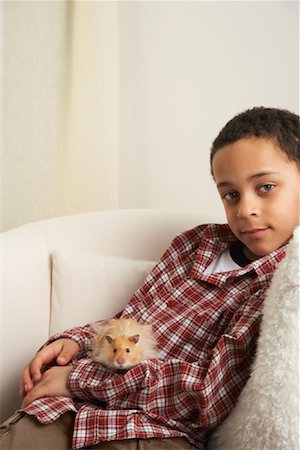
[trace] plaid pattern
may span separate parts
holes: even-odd
[[[228,272],[207,275],[203,272],[219,253],[230,245],[235,239],[227,225],[202,225],[177,236],[147,279],[129,302],[121,316],[134,318],[142,322],[152,323],[155,336],[160,346],[160,359],[143,362],[124,373],[114,371],[91,361],[89,352],[94,334],[91,325],[74,329],[52,338],[68,337],[79,342],[81,352],[74,364],[69,380],[69,387],[76,400],[61,397],[39,399],[25,409],[27,413],[35,415],[41,423],[50,423],[67,410],[77,411],[73,440],[73,449],[89,446],[101,441],[136,438],[152,438],[185,437],[198,448],[203,448],[210,432],[222,422],[234,405],[249,376],[260,325],[262,305],[265,293],[277,264],[284,257],[286,246],[240,269]]]

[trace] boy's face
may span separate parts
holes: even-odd
[[[233,233],[245,246],[244,252],[249,259],[256,259],[270,253],[286,243],[291,237],[294,229],[299,223],[300,174],[297,163],[288,159],[286,155],[273,141],[262,138],[251,138],[247,139],[241,139],[218,150],[215,154],[212,165],[215,181],[225,208],[228,223]]]

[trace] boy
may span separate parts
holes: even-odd
[[[269,108],[254,108],[238,115],[227,124],[213,143],[211,154],[211,170],[225,208],[228,225],[201,225],[176,237],[143,285],[135,294],[121,315],[153,324],[153,329],[161,349],[161,359],[147,361],[123,373],[110,371],[90,360],[89,353],[94,333],[91,326],[70,330],[54,337],[37,354],[24,370],[21,380],[24,413],[19,413],[3,426],[3,435],[0,442],[3,449],[63,449],[72,448],[131,449],[181,449],[204,448],[210,432],[220,424],[230,412],[249,376],[259,330],[263,300],[277,264],[285,255],[286,245],[299,221],[299,196],[300,132],[299,117],[287,111]],[[41,374],[41,369],[52,363],[59,364]]]

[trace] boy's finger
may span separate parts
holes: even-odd
[[[29,366],[28,366],[24,369],[20,382],[20,394],[24,396],[31,388],[32,390],[33,384],[29,368]]]
[[[33,360],[31,364],[31,372],[32,378],[35,382],[40,380],[41,376],[41,370],[43,366],[44,362],[44,361],[41,357],[37,355]]]
[[[36,355],[32,361],[30,367],[32,377],[34,381],[38,381],[41,379],[42,373],[41,374],[42,369],[50,363],[54,361],[56,356],[56,351],[55,347],[51,346],[48,346],[36,354]]]
[[[25,397],[22,403],[22,407],[24,408],[34,401],[35,400],[43,396],[43,393],[39,386],[37,386],[29,392]]]
[[[19,390],[19,394],[21,397],[25,397],[26,393],[25,386],[21,385],[20,384]]]
[[[65,341],[62,348],[60,353],[57,358],[57,363],[60,365],[65,365],[69,363],[79,351],[79,345],[70,340],[65,340]]]
[[[42,370],[55,360],[56,356],[60,353],[62,349],[62,345],[57,340],[56,343],[51,344],[45,347],[37,353],[31,362],[25,368],[21,377],[19,389],[20,395],[25,396],[33,388],[34,384],[41,379],[42,375]]]
[[[60,365],[65,365],[70,361],[72,357],[69,352],[68,352],[64,350],[58,355],[57,359],[57,363]]]

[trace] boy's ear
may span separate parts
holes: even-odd
[[[129,337],[129,341],[130,341],[136,344],[139,340],[140,336],[141,335],[136,334],[138,335],[134,335]]]

